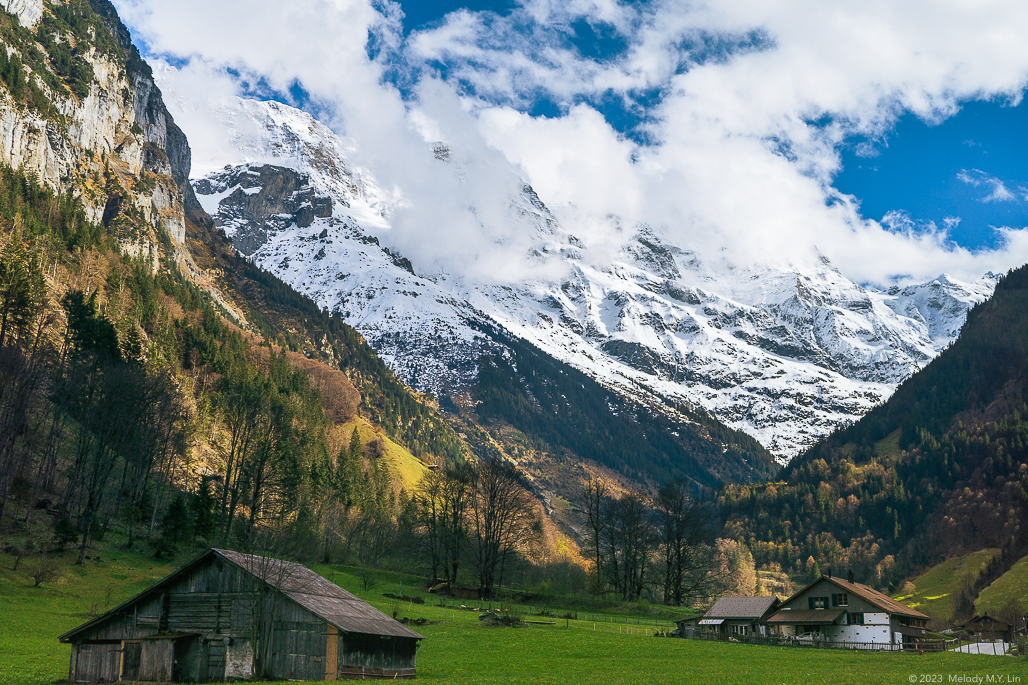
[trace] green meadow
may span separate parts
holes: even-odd
[[[433,683],[798,683],[893,683],[953,681],[949,677],[1002,676],[1004,683],[1028,682],[1028,668],[1022,659],[958,654],[878,654],[759,646],[654,638],[655,626],[636,623],[654,620],[651,615],[624,613],[606,615],[607,621],[569,620],[523,614],[527,628],[492,628],[480,622],[476,611],[459,609],[460,601],[449,600],[449,606],[439,606],[438,598],[427,596],[417,578],[393,573],[365,573],[353,568],[317,566],[319,572],[388,613],[429,621],[414,628],[426,637],[418,655],[418,680]],[[58,635],[123,601],[174,569],[177,565],[127,553],[99,552],[84,568],[71,565],[71,552],[62,561],[61,579],[36,589],[26,573],[30,559],[15,573],[13,556],[0,555],[0,684],[45,685],[66,679],[70,648],[57,642]],[[401,582],[403,594],[427,598],[424,605],[387,598],[384,593],[400,594]],[[517,605],[503,611],[523,612]],[[486,609],[477,603],[468,609]]]
[[[1022,612],[1028,612],[1028,555],[1013,565],[1008,571],[981,592],[976,602],[976,612],[999,616],[1006,609],[1013,604],[1019,605]]]
[[[985,549],[967,555],[946,560],[931,568],[912,581],[915,591],[911,594],[898,594],[896,599],[933,617],[946,621],[950,620],[955,611],[955,600],[961,589],[961,584],[965,576],[975,580],[989,562],[999,553],[999,549]]]

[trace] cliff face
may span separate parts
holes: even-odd
[[[81,199],[89,219],[113,228],[124,252],[147,256],[156,268],[160,232],[164,230],[177,247],[184,243],[187,217],[196,224],[210,223],[188,182],[191,155],[186,138],[170,116],[150,70],[132,45],[130,35],[107,0],[66,4],[41,0],[0,0],[7,13],[0,18],[6,25],[0,39],[10,57],[23,65],[24,79],[0,85],[0,161],[35,175],[38,180],[61,192],[71,192]],[[70,54],[74,69],[62,72],[53,54],[60,49]]]
[[[20,22],[25,26],[32,29],[39,21],[42,18],[44,6],[44,0],[0,0],[0,5],[8,12],[19,17]]]

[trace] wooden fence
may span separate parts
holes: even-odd
[[[686,638],[713,641],[732,642],[748,644],[796,647],[814,649],[842,649],[893,652],[932,652],[953,651],[965,643],[958,640],[924,640],[903,644],[823,640],[799,640],[794,637],[771,635],[766,636],[750,635],[723,635],[718,633],[702,631],[687,631]]]

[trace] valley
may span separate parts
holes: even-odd
[[[704,613],[719,597],[789,597],[835,572],[925,614],[915,627],[933,640],[970,637],[970,622],[986,614],[1024,631],[1028,592],[1028,265],[963,277],[860,282],[814,247],[743,260],[738,252],[712,249],[680,226],[628,222],[610,213],[585,233],[574,207],[538,192],[518,165],[476,156],[466,139],[415,126],[428,169],[469,224],[450,226],[448,214],[417,213],[423,188],[401,188],[377,156],[314,98],[283,96],[264,83],[203,100],[181,90],[181,73],[137,35],[138,10],[110,0],[4,0],[0,6],[0,597],[0,683],[44,683],[65,678],[69,651],[55,636],[111,608],[212,547],[301,562],[395,618],[425,619],[417,677],[435,682],[620,682],[701,680],[755,682],[890,682],[927,672],[1020,674],[1024,659],[957,654],[888,654],[785,648],[723,641],[663,639],[675,619]],[[528,620],[517,629],[488,626],[478,620],[480,604]],[[461,253],[441,233],[467,230]],[[206,126],[195,137],[175,121]],[[858,618],[832,604],[847,627]]]

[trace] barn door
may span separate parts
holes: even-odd
[[[335,626],[328,624],[327,629],[325,667],[325,681],[333,681],[337,680],[338,662],[339,631]]]
[[[140,670],[142,650],[142,644],[138,641],[124,641],[123,646],[122,661],[121,680],[126,681],[134,681],[139,679],[140,675]]]

